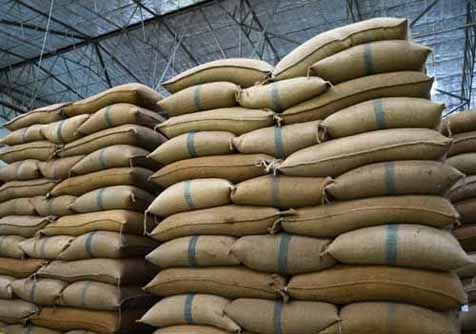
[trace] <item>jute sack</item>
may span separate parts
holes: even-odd
[[[426,60],[432,51],[432,49],[428,47],[404,40],[387,40],[385,41],[379,41],[358,45],[320,60],[311,66],[311,72],[316,75],[335,84],[374,74],[402,71],[423,71]]]
[[[240,135],[260,128],[271,126],[274,121],[274,113],[271,111],[267,111],[259,109],[247,109],[240,107],[233,107],[229,108],[223,108],[204,111],[172,117],[157,126],[157,129],[161,132],[168,138],[172,138],[185,133],[204,131],[225,131],[230,132],[236,135]]]
[[[31,159],[27,159],[9,164],[4,166],[0,170],[0,181],[6,182],[10,181],[19,180],[17,181],[36,179],[41,177],[39,166],[40,162],[36,160]]]
[[[150,181],[164,188],[185,180],[209,178],[219,178],[227,180],[233,183],[236,183],[266,174],[266,168],[267,163],[272,161],[273,157],[263,154],[231,154],[227,155],[194,158],[175,162],[162,168],[150,177]]]
[[[33,303],[37,305],[41,305],[46,306],[51,305],[55,305],[59,299],[63,290],[67,285],[67,283],[60,280],[45,279],[27,278],[28,279],[15,280],[12,284],[13,292],[22,299]]]
[[[9,130],[13,131],[30,126],[36,124],[47,124],[58,121],[64,118],[62,111],[64,107],[69,103],[59,103],[48,106],[36,109],[24,114],[18,116],[4,124],[3,126]]]
[[[52,196],[68,195],[79,196],[96,189],[120,185],[126,185],[135,186],[153,192],[155,190],[152,184],[148,183],[148,179],[154,172],[137,166],[132,168],[113,168],[88,174],[72,177],[62,181],[53,188],[48,194]]]
[[[476,175],[476,152],[472,152],[470,153],[466,153],[455,155],[449,158],[445,161],[448,165],[452,166],[458,170],[466,175],[470,176],[471,175]]]
[[[446,195],[450,201],[454,203],[457,202],[475,197],[476,197],[476,175],[472,175],[461,179],[450,188]]]
[[[378,130],[394,128],[427,128],[437,130],[439,126],[442,112],[445,108],[444,104],[438,104],[422,98],[398,97],[390,97],[386,98],[376,99],[357,104],[341,110],[334,113],[325,119],[321,124],[322,137],[329,139],[356,135],[356,134]]]
[[[189,87],[169,96],[158,102],[158,106],[166,112],[168,116],[176,116],[195,112],[205,110],[230,107],[237,105],[237,102],[235,96],[238,92],[240,87],[233,83],[229,82],[212,82]]]
[[[240,332],[241,328],[231,318],[224,314],[225,307],[230,303],[230,300],[219,296],[202,294],[189,294],[187,295],[178,295],[165,298],[154,305],[140,320],[140,322],[156,327],[166,327],[166,326],[191,324],[202,325],[207,325],[223,329],[229,332]]]
[[[394,18],[374,18],[338,28],[321,33],[294,49],[278,63],[273,71],[273,77],[279,80],[300,76],[306,76],[309,67],[313,64],[325,58],[356,45],[382,40],[402,40],[407,39],[408,24],[406,19]]]
[[[154,264],[162,269],[176,267],[203,267],[226,266],[234,266],[240,263],[233,254],[230,253],[230,249],[236,241],[236,238],[227,236],[200,235],[195,236],[176,238],[162,244],[146,256],[146,260]]]
[[[464,250],[468,252],[472,252],[476,251],[476,226],[474,225],[467,225],[469,226],[464,226],[456,228],[453,232],[454,235],[458,240]]]
[[[176,213],[181,212],[220,206],[230,204],[231,202],[230,195],[233,189],[233,185],[228,180],[213,178],[208,178],[204,179],[197,179],[180,182],[172,185],[164,190],[150,205],[147,209],[147,212],[162,217],[166,217]]]
[[[260,84],[240,91],[237,97],[238,103],[243,107],[253,109],[270,109],[276,112],[281,112],[290,107],[310,99],[323,93],[329,89],[330,84],[318,77],[301,77],[281,81],[277,81],[269,84]]]
[[[475,332],[476,332],[476,305],[470,305],[468,311],[464,311],[460,313],[460,321],[462,332],[466,334],[471,334]]]
[[[0,218],[0,235],[18,235],[27,238],[33,237],[39,230],[45,227],[54,221],[48,217],[28,216],[21,216],[9,216]]]
[[[79,260],[91,258],[124,258],[129,257],[142,256],[153,250],[157,246],[156,242],[146,237],[128,234],[123,234],[115,232],[101,231],[94,231],[80,236],[74,239],[57,257],[58,260],[69,261]]]
[[[447,313],[442,313],[414,305],[400,303],[378,302],[366,302],[362,303],[356,303],[344,306],[339,312],[340,323],[320,332],[323,334],[338,334],[374,333],[385,334],[396,333],[403,334],[408,333],[431,334],[439,333],[452,334],[456,334],[460,333],[456,318]]]
[[[48,126],[41,124],[35,124],[28,127],[16,130],[10,133],[4,137],[0,140],[0,144],[12,146],[36,141],[43,141],[46,139],[43,135],[41,131],[43,127]]]
[[[476,198],[471,198],[469,199],[465,199],[465,200],[454,203],[455,208],[458,212],[460,215],[460,222],[463,224],[472,224],[476,223]]]
[[[441,129],[442,133],[446,135],[452,135],[467,132],[476,131],[475,121],[476,123],[476,116],[473,112],[473,110],[466,111],[455,113],[442,120]]]
[[[71,170],[73,166],[74,166],[86,156],[83,155],[73,156],[69,157],[56,159],[43,162],[39,162],[39,166],[41,173],[45,178],[55,180],[62,180],[67,179],[70,175]]]
[[[294,208],[319,205],[324,203],[324,187],[331,181],[330,178],[320,178],[292,177],[276,175],[267,175],[247,180],[236,185],[231,194],[231,201],[235,204],[242,205],[270,206],[282,209]]]
[[[149,151],[146,150],[139,147],[127,145],[113,145],[95,151],[85,156],[72,166],[69,171],[71,176],[86,174],[101,171],[107,169],[123,167],[143,167],[150,170],[157,170],[160,166],[152,160],[147,158]]]
[[[60,254],[74,241],[74,237],[70,236],[65,236],[59,235],[57,236],[36,238],[31,238],[27,239],[19,244],[19,246],[24,253],[29,257],[34,258],[53,260],[57,259]]]
[[[161,328],[153,332],[153,334],[191,334],[189,333],[198,334],[226,334],[230,332],[213,327],[208,326],[192,325],[176,325],[178,326],[173,326]],[[248,334],[250,333],[242,332],[244,334]]]
[[[19,245],[25,238],[21,236],[15,235],[0,235],[0,257],[14,258],[19,259],[23,258],[24,254],[22,250]]]
[[[277,299],[282,296],[285,283],[285,279],[278,275],[274,275],[256,272],[242,267],[214,267],[210,268],[174,268],[163,270],[144,288],[146,292],[152,293],[162,297],[180,294],[195,293],[208,294],[212,294],[232,299],[237,298],[246,298]]]
[[[40,179],[21,181],[10,181],[0,186],[0,203],[11,199],[23,197],[43,196],[47,194],[57,183],[57,181],[42,178],[44,179]]]
[[[448,157],[449,157],[464,153],[471,153],[476,151],[476,131],[469,132],[459,133],[452,136],[453,140],[452,144],[448,151]]]
[[[365,227],[389,224],[408,224],[412,223],[440,228],[447,227],[458,223],[459,214],[449,201],[443,197],[431,196],[388,196],[333,203],[328,205],[296,209],[293,215],[285,216],[280,223],[283,229],[288,233],[321,238],[330,238],[335,237],[343,233]]]
[[[456,271],[457,275],[462,279],[464,285],[464,281],[465,279],[469,279],[472,281],[476,276],[476,264],[473,263],[471,264],[461,268]],[[468,253],[468,256],[473,260],[471,261],[476,262],[476,253],[472,252],[474,253]]]
[[[378,162],[402,160],[438,160],[444,156],[452,140],[443,136],[436,131],[427,129],[389,129],[387,130],[380,130],[348,137],[341,138],[306,148],[294,153],[276,168],[285,175],[294,176],[337,176],[357,167]]]
[[[230,253],[236,257],[243,265],[251,269],[264,272],[277,273],[286,276],[302,273],[319,271],[331,267],[336,262],[330,255],[323,253],[332,240],[326,239],[318,239],[281,233],[274,235],[267,235],[245,236],[237,240],[230,250]]]
[[[68,195],[61,196],[48,198],[42,196],[38,196],[31,199],[32,204],[36,213],[40,216],[49,216],[58,217],[75,214],[70,208],[70,207],[77,197]]]
[[[4,217],[8,216],[17,215],[23,216],[24,215],[28,216],[36,214],[35,210],[31,202],[32,198],[26,197],[21,198],[17,198],[8,200],[4,202],[0,203],[0,217]]]
[[[13,291],[11,286],[12,282],[16,279],[13,277],[4,275],[0,275],[0,299],[12,299],[13,297]]]
[[[60,305],[96,310],[117,310],[123,308],[133,308],[130,306],[138,306],[145,307],[149,304],[153,305],[153,296],[147,294],[139,287],[120,287],[109,284],[91,281],[80,281],[68,285],[62,292]]]
[[[287,291],[291,297],[300,300],[310,300],[323,301],[335,304],[347,304],[364,301],[379,301],[400,302],[418,305],[440,310],[453,310],[466,302],[466,296],[461,283],[457,276],[453,273],[420,270],[400,267],[384,266],[350,266],[342,265],[315,273],[303,274],[292,277],[287,287]]]
[[[239,137],[234,138],[232,141],[233,146],[241,153],[249,154],[264,153],[277,158],[283,159],[295,152],[306,147],[312,146],[319,143],[318,130],[320,121],[312,121],[303,123],[287,125],[282,127],[277,126],[258,129],[244,134]]]
[[[200,132],[192,132],[180,135],[169,140],[155,149],[153,152],[148,155],[148,158],[152,159],[163,165],[167,165],[177,161],[197,157],[219,155],[230,154],[234,151],[231,143],[235,135],[229,132],[221,131],[204,131]]]
[[[154,199],[154,196],[146,191],[134,186],[126,186],[120,185],[97,189],[86,193],[75,199],[75,200],[70,207],[74,212],[82,213],[118,209],[122,209],[144,212]]]
[[[140,318],[144,312],[142,308],[126,310],[120,313],[115,311],[103,311],[64,307],[43,307],[41,311],[30,319],[32,323],[38,326],[44,326],[50,328],[66,331],[81,328],[99,333],[140,333],[141,326],[136,323],[136,320]]]
[[[77,155],[86,155],[105,147],[115,145],[128,145],[141,147],[148,150],[153,150],[162,143],[166,141],[166,139],[162,134],[144,126],[128,124],[100,131],[69,143],[60,148],[57,153],[61,157],[67,157]]]
[[[26,327],[22,325],[11,325],[6,328],[7,333],[10,334],[62,334],[62,332],[61,332],[43,327],[29,325]]]
[[[150,278],[149,270],[145,262],[142,258],[115,259],[105,259],[95,258],[86,260],[72,261],[52,261],[38,271],[36,276],[43,278],[59,279],[69,283],[80,281],[89,280],[111,284],[119,286],[126,285],[138,285],[145,284]]]
[[[157,124],[162,122],[166,119],[155,112],[132,104],[124,103],[119,103],[115,104],[109,105],[99,110],[93,114],[77,129],[77,133],[84,136],[110,128],[128,124],[133,124],[145,126],[153,128]]]
[[[364,228],[339,235],[327,248],[326,252],[343,264],[364,265],[388,265],[433,270],[450,271],[458,269],[471,264],[476,264],[463,250],[451,233],[447,231],[421,225],[396,224],[392,225],[377,226]]]
[[[39,311],[39,308],[35,305],[25,301],[18,299],[8,300],[4,300],[0,299],[0,321],[11,323],[23,323],[31,316]]]
[[[339,176],[331,183],[326,186],[325,190],[327,195],[332,198],[338,200],[348,200],[388,195],[392,196],[399,195],[443,195],[460,179],[465,175],[448,165],[440,162],[432,161],[414,160],[416,161],[391,161],[367,165],[349,171]]]
[[[268,234],[278,220],[280,214],[278,209],[267,207],[259,207],[245,206],[228,205],[219,207],[191,211],[178,213],[168,217],[160,222],[148,236],[160,241],[166,241],[180,237],[194,235],[218,235],[239,236],[261,234]]]
[[[56,149],[56,145],[52,143],[45,141],[37,141],[34,142],[12,146],[10,147],[4,147],[0,154],[0,159],[6,163],[11,163],[23,160],[32,159],[43,161],[49,160],[55,153]]]
[[[286,303],[279,301],[275,301],[256,299],[249,299],[241,298],[233,301],[225,307],[225,313],[238,323],[241,327],[251,332],[269,334],[279,333],[286,334],[298,333],[303,334],[312,334],[317,333],[339,321],[338,311],[336,306],[327,303],[304,301],[293,301]]]
[[[81,137],[81,134],[77,132],[79,128],[89,117],[89,115],[80,115],[74,117],[63,120],[43,126],[41,130],[41,133],[48,141],[59,144],[63,144],[71,142]]]
[[[117,86],[82,100],[74,102],[64,108],[64,112],[67,117],[72,117],[81,114],[90,114],[94,113],[100,109],[116,103],[129,103],[153,110],[159,111],[158,110],[156,103],[162,99],[161,95],[150,87],[137,83],[130,83]]]
[[[232,82],[242,87],[248,87],[253,85],[257,82],[263,81],[271,74],[273,67],[264,61],[253,59],[237,58],[218,60],[199,65],[181,73],[161,84],[170,92],[175,93],[188,87],[200,84],[215,82],[224,82],[222,81]]]
[[[2,257],[0,260],[0,275],[4,275],[11,276],[17,278],[25,278],[37,272],[42,266],[46,265],[47,261],[39,259],[20,259],[6,258]]]
[[[142,235],[146,227],[148,231],[152,227],[153,223],[150,219],[145,219],[143,214],[138,212],[123,210],[110,210],[97,212],[72,215],[60,217],[54,224],[48,225],[41,229],[40,234],[49,236],[56,235],[67,235],[78,236],[89,232],[98,231],[107,231],[118,232],[137,235]]]
[[[286,124],[305,122],[315,120],[321,120],[340,110],[365,101],[381,98],[390,97],[402,97],[429,98],[433,79],[421,72],[409,71],[396,72],[372,75],[341,83],[329,89],[326,93],[301,103],[286,110],[280,116],[281,120]]]

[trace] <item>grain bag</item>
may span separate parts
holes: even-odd
[[[35,238],[30,238],[25,240],[18,245],[21,249],[28,257],[53,260],[57,259],[60,254],[67,248],[68,248],[73,241],[75,237],[58,235],[58,236]]]
[[[77,197],[68,195],[61,196],[48,198],[43,196],[39,196],[32,198],[30,202],[31,202],[37,215],[46,217],[47,216],[53,216],[58,217],[75,214],[74,213],[70,208],[70,207]]]
[[[455,208],[458,212],[460,215],[460,222],[463,224],[472,224],[476,223],[476,198],[469,198],[471,199],[467,199],[454,203]]]
[[[27,216],[8,216],[6,217],[0,218],[0,235],[18,235],[27,238],[33,237],[36,233],[36,232],[45,227],[54,221],[50,217]]]
[[[446,118],[442,120],[442,124],[441,128],[442,132],[446,135],[451,135],[468,132],[476,131],[476,114],[472,112],[475,110],[466,111],[455,113]]]
[[[452,166],[464,174],[469,176],[471,175],[475,175],[476,173],[476,152],[471,152],[473,153],[466,153],[455,155],[449,158],[445,161],[448,165]]]
[[[4,145],[8,145],[10,146],[23,144],[36,141],[43,141],[46,139],[42,133],[43,128],[48,125],[39,124],[35,124],[28,127],[19,129],[12,132],[8,134],[0,140],[0,144]]]
[[[4,300],[0,299],[0,321],[11,323],[24,323],[28,318],[34,314],[39,311],[39,308],[35,305],[25,301],[18,299],[8,300]]]
[[[476,175],[472,175],[461,179],[456,183],[449,190],[446,195],[453,203],[472,198],[476,196]]]
[[[53,180],[43,179],[34,179],[36,180],[16,181],[10,181],[0,186],[0,202],[2,202],[13,199],[23,197],[44,196],[56,185],[57,181]]]
[[[19,259],[23,258],[24,254],[22,250],[19,245],[25,238],[21,236],[15,235],[2,235],[0,238],[0,257],[14,258]]]
[[[70,175],[72,168],[86,156],[83,155],[74,156],[63,158],[61,158],[39,163],[39,166],[41,173],[45,178],[55,180],[62,180],[67,179]]]
[[[0,170],[0,181],[6,182],[15,180],[19,181],[36,179],[41,177],[39,166],[40,162],[36,160],[31,159],[27,159],[9,164],[4,166]]]
[[[43,126],[41,130],[41,133],[48,141],[59,144],[63,144],[71,142],[79,138],[81,134],[77,132],[80,127],[89,117],[89,115],[80,115],[74,117],[63,120]]]
[[[178,325],[176,326],[172,326],[158,329],[152,333],[155,334],[191,334],[189,333],[198,334],[225,334],[230,333],[214,327],[207,326],[193,325]],[[247,333],[242,332],[245,334]]]
[[[25,197],[23,198],[17,198],[8,200],[4,202],[0,203],[0,217],[12,216],[13,215],[18,215],[22,216],[23,215],[28,216],[37,214],[36,213],[31,201],[32,198]]]
[[[213,61],[196,66],[177,75],[169,80],[162,83],[162,86],[166,88],[169,92],[174,93],[191,86],[213,82],[230,81],[242,87],[248,87],[253,85],[257,82],[265,80],[273,71],[273,67],[264,61],[254,59],[238,58],[232,58]]]
[[[45,161],[53,157],[56,150],[56,145],[52,143],[45,141],[37,141],[34,142],[12,146],[10,147],[4,147],[0,153],[0,160],[4,161],[4,162],[9,164],[15,162],[23,160],[32,159],[36,160]]]
[[[45,279],[27,278],[28,279],[15,280],[12,284],[13,292],[22,299],[38,305],[46,306],[50,305],[50,306],[54,305],[59,299],[63,290],[67,285],[67,283],[60,280]]]
[[[458,276],[462,279],[464,285],[464,281],[468,279],[472,281],[473,278],[476,277],[476,264],[472,264],[468,265],[457,270],[456,272]],[[473,253],[468,253],[468,256],[473,260],[471,261],[476,262],[476,253],[472,252]]]
[[[42,266],[46,265],[47,261],[39,259],[20,259],[6,258],[2,257],[0,260],[0,275],[11,276],[17,278],[25,278],[37,272]]]
[[[476,225],[466,225],[468,226],[464,226],[456,228],[453,232],[454,235],[458,240],[464,250],[468,252],[472,252],[476,251]]]
[[[4,275],[0,275],[0,299],[12,299],[13,297],[13,291],[11,286],[12,282],[16,279],[13,277]]]
[[[65,106],[70,103],[58,103],[55,104],[39,108],[31,111],[25,114],[22,114],[9,121],[3,125],[6,128],[11,131],[17,130],[21,128],[25,128],[35,124],[46,124],[58,121],[64,118],[62,111]]]
[[[26,327],[22,325],[11,325],[6,328],[7,333],[10,334],[62,334],[62,332],[61,332],[43,327],[38,326],[34,326],[30,324]]]
[[[471,153],[476,151],[476,131],[470,131],[472,132],[459,133],[452,136],[453,140],[452,144],[448,151],[448,158],[459,154],[466,153]]]

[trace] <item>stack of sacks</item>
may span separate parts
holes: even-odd
[[[131,84],[116,87],[95,96],[61,107],[65,119],[42,128],[42,135],[57,148],[55,154],[57,158],[41,163],[39,169],[42,176],[54,185],[41,196],[30,200],[36,215],[57,217],[55,222],[41,227],[37,235],[21,242],[19,246],[25,255],[45,264],[34,276],[12,282],[13,292],[22,299],[38,306],[37,311],[30,319],[33,324],[58,330],[87,330],[104,333],[113,333],[139,329],[136,322],[153,301],[153,297],[144,293],[140,287],[151,277],[143,256],[156,246],[153,241],[142,236],[144,232],[143,212],[154,198],[153,191],[146,180],[158,165],[145,157],[166,139],[152,129],[164,119],[152,110],[161,96],[146,86]]]

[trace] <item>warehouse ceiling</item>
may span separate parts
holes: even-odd
[[[432,47],[435,51],[428,61],[427,72],[436,78],[433,93],[435,100],[446,103],[448,112],[474,107],[475,103],[470,97],[476,85],[472,83],[476,42],[476,0],[161,0],[0,0],[0,118],[7,119],[33,108],[62,101],[73,101],[89,96],[116,85],[129,82],[140,82],[160,90],[160,83],[174,75],[198,64],[226,57],[245,57],[260,58],[274,64],[296,46],[323,31],[364,19],[381,16],[407,17],[411,23],[413,37],[416,42]]]

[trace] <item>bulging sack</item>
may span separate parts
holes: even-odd
[[[80,161],[86,156],[83,155],[77,155],[79,156],[74,156],[46,161],[47,162],[39,162],[39,166],[41,173],[45,178],[55,180],[62,180],[67,179],[70,175],[72,168]]]
[[[455,203],[463,200],[470,199],[476,196],[476,175],[472,175],[461,179],[452,186],[447,192],[446,196],[451,202]]]
[[[153,201],[147,209],[148,212],[161,217],[166,217],[176,213],[181,212],[220,206],[230,204],[231,202],[230,195],[234,186],[229,181],[221,179],[211,178],[199,179],[183,181],[172,185],[159,194],[157,198]]]
[[[460,215],[460,222],[463,224],[472,224],[476,223],[476,198],[469,198],[471,199],[467,199],[454,203],[455,208]]]
[[[23,197],[44,196],[56,185],[57,181],[53,180],[43,179],[34,179],[36,180],[16,181],[10,181],[0,186],[0,202],[2,202],[13,199]]]
[[[22,259],[24,255],[25,255],[20,246],[21,242],[26,239],[22,236],[14,235],[2,235],[0,238],[0,257],[14,258],[18,259]]]
[[[27,239],[19,244],[19,246],[24,253],[29,257],[34,258],[53,260],[57,259],[60,254],[67,248],[68,248],[73,241],[75,237],[58,235],[59,236],[45,237],[36,237]]]
[[[31,202],[32,198],[26,197],[21,198],[17,198],[8,200],[4,202],[0,203],[0,217],[15,216],[15,215],[22,216],[29,216],[36,215],[35,210]]]
[[[157,329],[153,334],[188,334],[192,333],[197,334],[226,334],[230,332],[228,332],[214,327],[197,325],[179,325],[175,326],[171,326]]]
[[[15,281],[14,277],[4,275],[0,275],[0,300],[3,299],[11,299],[14,297],[13,292],[11,285],[13,281]],[[1,324],[0,328],[2,328]]]
[[[42,129],[48,125],[39,124],[35,124],[28,127],[19,129],[8,134],[0,140],[0,144],[4,145],[8,145],[10,146],[23,144],[36,141],[43,141],[46,139],[42,133]]]
[[[466,153],[455,155],[447,159],[445,162],[447,165],[452,166],[467,176],[476,175],[476,152],[472,152],[470,153]]]
[[[58,217],[75,214],[74,213],[70,208],[70,207],[77,197],[69,195],[62,195],[64,196],[52,197],[48,198],[43,196],[39,196],[32,198],[30,202],[31,202],[37,215],[45,217],[49,216]]]
[[[34,142],[12,146],[10,147],[4,147],[0,153],[0,160],[4,161],[4,162],[9,164],[15,162],[23,160],[31,159],[43,161],[46,161],[53,157],[56,151],[56,145],[52,143],[45,141],[37,141]]]
[[[41,130],[41,134],[49,141],[58,144],[63,144],[71,142],[81,137],[81,134],[77,131],[80,127],[89,117],[89,115],[80,115],[74,117],[63,120],[43,126]]]
[[[452,136],[453,140],[452,144],[448,151],[448,158],[459,154],[466,153],[471,153],[476,151],[476,131],[470,131],[472,132],[459,133]]]
[[[199,65],[181,73],[161,84],[170,92],[175,93],[191,86],[213,82],[217,82],[230,81],[242,87],[248,87],[266,79],[271,73],[274,67],[263,61],[254,59],[238,58],[232,58],[213,61]]]
[[[446,135],[453,135],[461,133],[476,131],[476,114],[472,113],[473,109],[468,111],[455,113],[446,118],[442,120],[442,124],[441,128],[442,132]]]
[[[375,131],[338,139],[313,146],[296,152],[286,159],[277,169],[285,175],[294,176],[314,176],[318,177],[337,176],[357,167],[379,162],[403,160],[437,160],[443,157],[452,140],[443,136],[436,131],[427,129],[389,129]]]
[[[0,300],[0,321],[8,323],[24,323],[29,317],[38,312],[39,312],[39,308],[33,304],[19,299],[5,300]]]
[[[36,160],[31,159],[27,159],[9,164],[4,166],[0,170],[0,181],[6,182],[11,181],[22,181],[36,179],[41,177],[39,166],[40,162]]]
[[[25,278],[30,276],[36,273],[42,267],[47,264],[47,261],[40,259],[20,259],[6,258],[2,257],[0,260],[0,275],[4,275],[13,277],[17,278]]]
[[[47,124],[55,122],[64,119],[63,112],[62,112],[64,107],[70,103],[58,103],[52,105],[36,109],[29,112],[25,114],[20,115],[9,121],[3,125],[6,128],[11,131],[17,130],[21,128],[25,128],[35,124]]]
[[[28,331],[28,334],[62,334],[62,332],[61,332],[43,327],[31,325],[28,325],[28,327],[26,327],[22,325],[11,325],[6,328],[9,334],[24,334]]]
[[[21,215],[7,216],[0,219],[0,235],[18,235],[26,238],[30,238],[34,236],[38,231],[45,227],[54,221],[49,217],[27,216]]]
[[[464,226],[456,228],[453,232],[454,235],[458,240],[464,250],[468,252],[475,252],[476,250],[475,242],[476,240],[476,226],[474,225],[466,225],[468,226]]]
[[[41,306],[54,306],[59,300],[63,290],[67,285],[67,283],[60,280],[28,278],[27,278],[26,279],[16,280],[12,283],[12,286],[14,293],[22,299]]]

